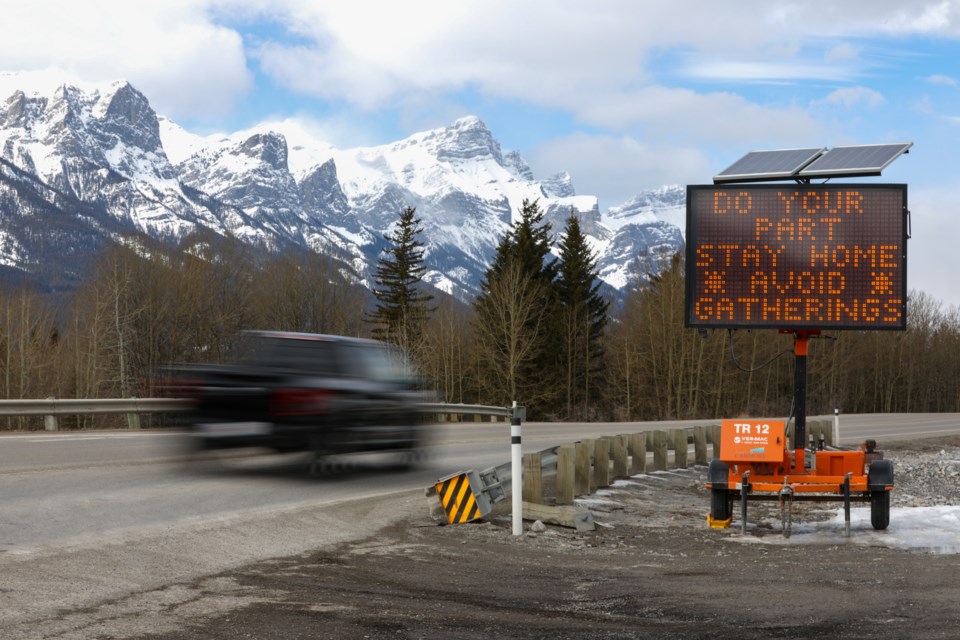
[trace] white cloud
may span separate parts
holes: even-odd
[[[950,76],[939,74],[935,74],[927,77],[926,79],[929,83],[938,85],[951,86],[958,86],[958,81],[954,78]]]
[[[690,51],[690,73],[703,78],[773,82],[816,79],[847,81],[859,74],[859,49],[845,41],[829,46],[823,60],[804,59],[800,54],[813,35],[856,36],[893,32],[950,35],[959,31],[957,3],[895,0],[816,2],[814,9],[789,3],[751,0],[726,6],[695,0],[607,0],[599,4],[565,0],[459,0],[421,0],[411,3],[365,0],[322,2],[311,0],[170,0],[158,3],[134,3],[127,0],[39,0],[29,3],[8,3],[3,17],[9,28],[0,42],[0,70],[62,68],[95,82],[125,77],[146,93],[160,110],[175,118],[221,116],[252,88],[251,60],[256,60],[274,81],[295,92],[372,110],[408,101],[415,94],[433,95],[468,88],[493,97],[530,101],[541,105],[574,108],[595,96],[625,96],[656,82],[650,60],[665,50]],[[258,24],[277,26],[244,44],[237,29]],[[806,19],[812,10],[819,17],[814,23]],[[271,38],[269,34],[284,33],[292,38]]]
[[[779,108],[759,106],[733,93],[721,92],[702,94],[691,90],[651,86],[630,94],[604,96],[576,105],[575,109],[585,122],[614,129],[623,129],[633,125],[643,127],[645,138],[682,140],[687,142],[736,144],[773,143],[806,140],[819,135],[820,125],[803,110],[796,107]]]
[[[859,59],[861,48],[848,43],[844,42],[830,48],[824,55],[824,60],[829,63],[838,62],[854,61]]]
[[[938,2],[931,2],[915,3],[910,9],[904,8],[899,12],[895,14],[888,26],[890,30],[900,33],[919,33],[924,34],[952,32],[956,33],[960,16],[960,7],[952,0],[943,0]]]
[[[886,102],[885,98],[879,92],[865,87],[858,86],[838,89],[829,94],[827,97],[814,103],[816,105],[824,104],[829,105],[839,105],[849,110],[861,106],[872,107],[876,107]]]
[[[408,92],[457,90],[469,86],[489,95],[564,105],[570,93],[605,94],[617,89],[634,90],[653,81],[650,58],[672,49],[690,52],[689,74],[706,79],[776,82],[804,80],[850,81],[862,74],[861,48],[844,41],[830,46],[821,59],[801,57],[802,43],[821,47],[820,35],[839,37],[898,32],[949,33],[957,28],[954,8],[946,3],[882,1],[817,2],[814,10],[789,3],[752,0],[721,7],[708,2],[655,0],[639,3],[626,0],[610,0],[600,4],[569,1],[433,0],[401,4],[368,0],[321,3],[305,0],[281,0],[273,4],[273,15],[301,39],[294,46],[281,42],[264,43],[255,53],[270,74],[289,88],[324,97],[336,94],[368,110],[402,99]],[[808,19],[812,10],[819,18],[812,22]]]
[[[789,14],[795,21],[806,20],[807,32],[823,35],[846,36],[895,35],[899,36],[920,35],[933,35],[952,37],[960,36],[960,5],[954,0],[849,0],[845,2],[834,2],[830,0],[815,0],[807,3],[787,4],[794,10]],[[806,19],[812,14],[816,16],[815,21]],[[770,12],[778,10],[771,7]]]
[[[856,76],[854,69],[835,64],[818,64],[800,60],[774,61],[705,59],[689,67],[685,72],[692,77],[713,80],[726,80],[756,82],[780,82],[806,80],[848,81]]]
[[[286,87],[322,97],[339,96],[369,110],[403,100],[412,92],[455,91],[469,87],[496,97],[520,97],[542,102],[562,100],[565,95],[577,91],[586,92],[643,78],[646,46],[618,22],[616,12],[596,12],[572,3],[450,2],[402,4],[357,1],[349,3],[284,3],[284,10],[299,15],[289,19],[304,41],[293,45],[282,42],[265,43],[254,53],[269,74]]]
[[[199,114],[223,114],[251,87],[251,81],[241,39],[235,31],[213,24],[206,16],[202,3],[184,0],[156,3],[136,3],[123,0],[95,0],[87,2],[66,2],[51,0],[36,0],[29,3],[7,3],[3,10],[4,24],[9,25],[0,41],[0,69],[12,71],[60,68],[89,82],[99,82],[126,79],[148,95],[159,110],[176,118]]]
[[[603,195],[599,206],[604,209],[621,204],[642,190],[669,184],[701,183],[710,179],[714,173],[708,161],[698,149],[689,146],[665,145],[652,145],[629,137],[595,136],[584,134],[574,134],[546,142],[535,149],[527,159],[536,175],[542,178],[565,169],[574,177],[574,183],[578,193]]]
[[[908,286],[925,292],[949,304],[960,306],[960,285],[954,269],[948,266],[956,254],[957,220],[956,212],[960,209],[960,190],[949,188],[912,188],[909,195],[912,227],[912,238],[908,243]]]

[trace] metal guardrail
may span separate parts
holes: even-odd
[[[46,430],[57,431],[56,418],[61,416],[82,415],[127,414],[133,417],[140,414],[184,412],[191,407],[191,400],[176,398],[87,399],[68,399],[48,398],[41,399],[0,400],[0,417],[41,416],[46,417]],[[513,409],[506,407],[445,403],[422,404],[421,409],[427,413],[444,414],[478,415],[494,417],[511,418]]]
[[[190,401],[174,398],[91,399],[51,399],[0,400],[0,416],[49,416],[140,413],[174,412],[187,410]]]
[[[513,417],[513,409],[508,407],[498,407],[482,405],[473,405],[454,403],[429,403],[420,406],[422,410],[428,413],[445,414],[484,415],[485,416],[509,418]]]
[[[64,415],[124,413],[145,413],[179,411],[187,410],[190,406],[190,400],[175,398],[88,399],[62,399],[50,398],[46,399],[0,400],[0,416]],[[512,408],[452,403],[431,403],[421,405],[421,409],[428,413],[476,414],[497,417],[512,417]]]

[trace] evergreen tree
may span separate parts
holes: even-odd
[[[423,245],[417,238],[422,231],[421,220],[415,217],[415,208],[408,207],[401,213],[397,226],[383,238],[390,243],[378,261],[373,292],[376,299],[375,308],[365,319],[375,325],[372,331],[373,337],[398,345],[409,356],[415,360],[422,338],[423,325],[432,309],[427,306],[434,296],[424,292],[421,282],[426,269],[423,263]]]
[[[563,343],[561,351],[563,362],[565,399],[568,418],[588,418],[591,405],[596,406],[604,380],[603,372],[604,366],[602,339],[608,319],[607,313],[609,304],[600,294],[601,285],[596,268],[596,261],[581,230],[578,217],[571,211],[560,246],[560,260],[556,290],[561,313]]]
[[[520,220],[514,223],[499,244],[493,262],[481,283],[481,292],[475,303],[475,327],[479,340],[479,379],[485,386],[486,400],[499,405],[517,399],[534,414],[546,411],[556,397],[557,385],[553,377],[556,370],[556,332],[550,328],[556,320],[556,299],[553,285],[557,270],[557,261],[550,256],[549,224],[545,223],[537,201],[523,200]]]

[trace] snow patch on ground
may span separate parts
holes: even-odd
[[[960,554],[960,506],[892,507],[889,527],[882,531],[874,530],[871,525],[869,507],[851,507],[851,537],[845,537],[845,523],[843,509],[838,509],[830,520],[818,522],[793,522],[791,535],[788,539],[779,534],[779,522],[771,523],[775,534],[759,536],[751,535],[752,526],[748,524],[747,536],[738,536],[733,539],[743,542],[775,545],[796,544],[834,545],[851,544],[884,547],[935,554]]]

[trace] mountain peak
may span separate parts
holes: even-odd
[[[438,160],[447,162],[461,160],[476,159],[488,157],[503,165],[503,159],[500,144],[494,139],[492,134],[480,118],[470,115],[458,119],[448,127],[438,130],[435,151]]]
[[[469,115],[456,119],[454,122],[449,128],[461,128],[459,129],[478,128],[488,130],[484,122],[478,117],[474,115]]]
[[[513,172],[517,177],[531,182],[534,181],[534,175],[530,167],[526,161],[517,150],[513,150],[504,156],[504,166]]]
[[[258,133],[253,135],[239,145],[238,150],[244,154],[261,161],[277,170],[288,171],[288,156],[287,143],[285,137],[278,133],[272,131],[265,133]]]
[[[576,192],[570,174],[565,171],[557,173],[542,181],[541,186],[544,194],[549,197],[565,198],[575,196]]]

